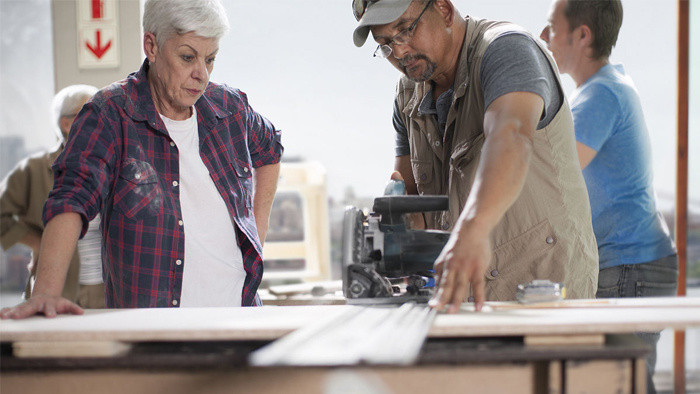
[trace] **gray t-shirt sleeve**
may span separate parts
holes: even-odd
[[[545,55],[531,37],[517,32],[509,32],[495,39],[486,50],[483,57],[480,70],[485,109],[496,99],[505,94],[513,92],[532,92],[542,97],[545,105],[537,129],[544,127],[553,119],[562,103],[563,98],[560,91],[556,77]]]
[[[517,32],[509,32],[495,39],[485,52],[480,69],[485,109],[497,98],[505,94],[518,91],[532,92],[543,98],[544,104],[543,114],[538,125],[538,129],[546,126],[553,119],[562,103],[563,98],[555,75],[547,59],[532,38]],[[396,133],[395,156],[409,155],[410,151],[407,130],[401,118],[397,100],[395,98],[392,120]]]
[[[392,121],[396,132],[395,143],[395,150],[396,156],[404,156],[410,154],[410,150],[407,130],[400,116],[400,112],[397,99],[394,100]]]

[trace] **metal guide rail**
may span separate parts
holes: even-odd
[[[365,364],[409,365],[415,363],[437,312],[424,305],[407,303],[399,307],[352,307],[342,314],[301,329],[251,354],[250,363],[255,366],[274,366],[289,365],[312,366],[331,366]]]

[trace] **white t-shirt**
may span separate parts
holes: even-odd
[[[79,284],[83,285],[94,285],[103,283],[102,272],[102,262],[101,253],[102,237],[100,229],[100,215],[98,214],[89,224],[88,229],[83,238],[79,240],[77,244],[80,262]]]
[[[180,307],[231,306],[241,306],[243,285],[246,275],[244,270],[241,251],[238,245],[233,220],[200,155],[198,128],[194,107],[192,116],[188,120],[177,121],[161,116],[171,137],[177,146],[179,153],[179,180],[173,182],[172,187],[180,188],[180,203],[185,236],[185,251],[183,265],[183,277]]]

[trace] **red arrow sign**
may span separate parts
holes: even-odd
[[[99,29],[96,32],[96,45],[94,48],[87,40],[85,43],[88,49],[99,59],[104,55],[111,46],[112,42],[110,39],[103,48],[101,41],[101,33]]]

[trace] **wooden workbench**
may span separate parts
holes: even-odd
[[[681,329],[700,326],[700,298],[664,298],[657,299],[577,300],[548,305],[524,306],[512,303],[489,303],[483,312],[475,312],[467,305],[456,315],[437,315],[417,364],[409,367],[295,368],[256,368],[247,366],[246,359],[249,352],[294,330],[344,312],[354,306],[315,306],[236,308],[89,310],[82,316],[60,316],[54,319],[36,317],[25,320],[0,322],[0,340],[2,347],[0,390],[3,394],[18,392],[40,392],[50,387],[52,392],[78,392],[90,390],[100,392],[218,392],[225,388],[263,392],[324,392],[326,388],[352,384],[367,384],[380,392],[464,392],[564,392],[584,388],[592,392],[641,392],[645,382],[643,357],[648,349],[628,333],[639,331],[658,331],[666,328]],[[71,348],[77,354],[92,349],[103,351],[103,356],[69,357]],[[599,335],[604,343],[572,343],[578,338],[590,338]],[[532,346],[526,344],[528,338],[545,339]],[[28,357],[17,357],[23,350]]]

